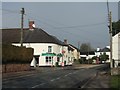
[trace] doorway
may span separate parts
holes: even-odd
[[[39,59],[40,55],[34,55],[36,61],[36,65],[39,66]]]

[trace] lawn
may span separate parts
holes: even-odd
[[[111,75],[110,86],[112,88],[117,88],[117,90],[120,90],[120,75],[113,75],[112,77]]]

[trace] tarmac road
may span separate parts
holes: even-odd
[[[36,71],[32,71],[34,72],[18,75],[17,75],[13,77],[12,76],[4,77],[2,80],[2,88],[79,88],[83,85],[84,85],[85,82],[94,77],[99,70],[100,70],[99,68],[103,69],[108,65],[104,64],[106,65],[102,65],[89,68],[80,68],[72,67],[72,66],[67,68],[61,69],[63,68],[55,69],[47,69],[49,70],[45,69],[45,71],[43,68],[43,72],[39,71],[39,69]]]

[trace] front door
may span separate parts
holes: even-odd
[[[35,55],[34,57],[35,57],[37,67],[39,64],[39,59],[40,55]]]

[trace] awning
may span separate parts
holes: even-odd
[[[64,55],[60,53],[56,55],[59,57],[62,57]]]
[[[42,53],[42,56],[56,56],[56,54],[54,53]]]

